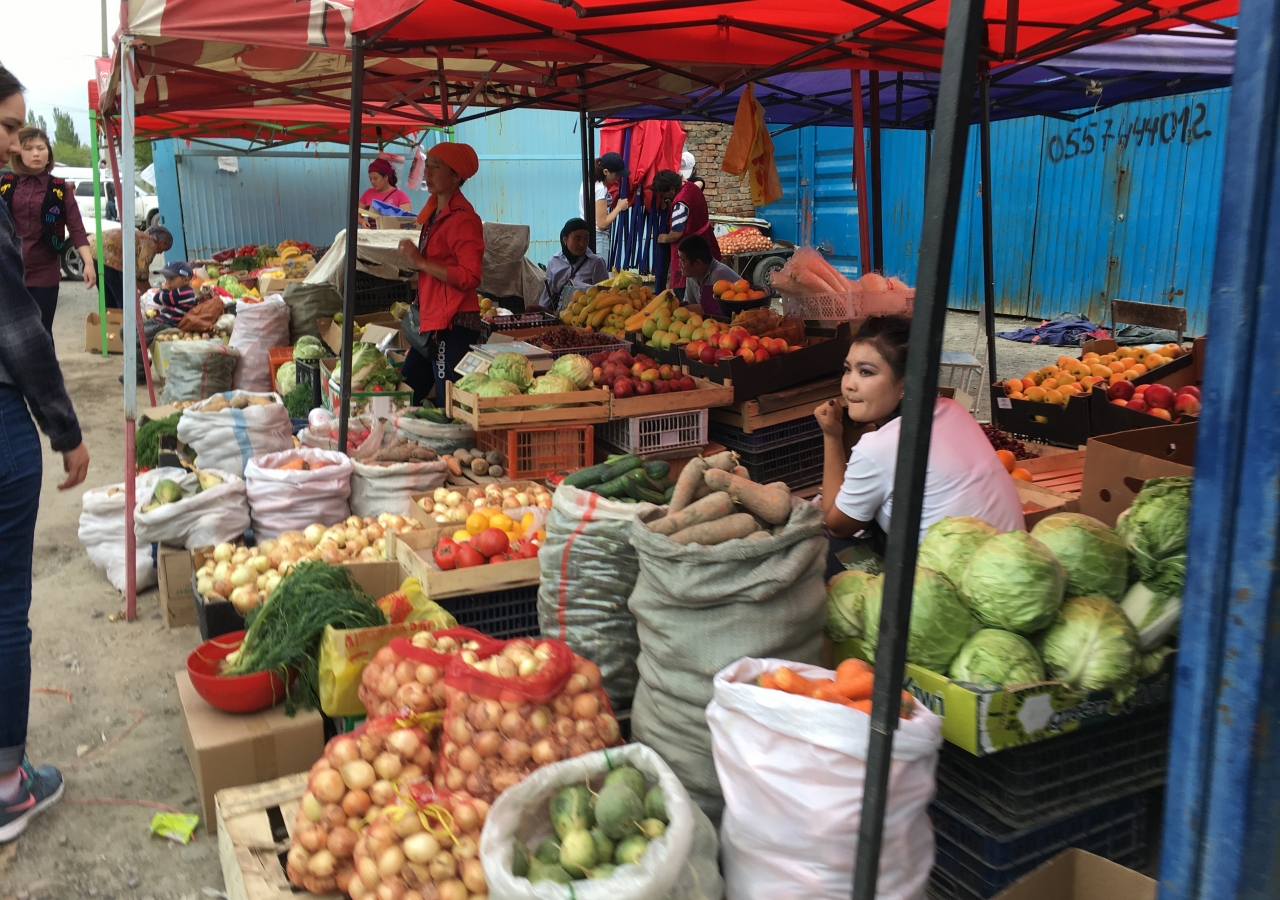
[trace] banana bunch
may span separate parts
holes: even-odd
[[[284,260],[303,255],[301,250],[297,246],[282,244],[278,251],[278,258]]]
[[[586,291],[578,291],[573,294],[569,305],[560,315],[561,321],[567,325],[621,337],[630,329],[627,324],[646,311],[650,314],[669,299],[673,303],[677,302],[673,296],[665,292],[657,298],[653,297],[651,288],[640,285],[630,273],[622,273],[609,280],[630,279],[632,283],[628,286],[596,285]]]

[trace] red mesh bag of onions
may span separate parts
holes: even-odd
[[[365,823],[387,806],[398,802],[397,786],[431,778],[434,755],[430,734],[442,718],[439,712],[422,715],[390,716],[369,720],[355,732],[330,739],[323,755],[310,770],[307,789],[299,804],[286,863],[287,876],[294,885],[319,895],[336,890],[346,891],[354,870],[353,853]]]
[[[490,804],[461,792],[439,792],[421,782],[401,789],[397,806],[390,806],[361,833],[353,851],[356,873],[345,888],[351,900],[482,900],[489,895],[479,852],[479,838]]]
[[[370,717],[379,717],[393,714],[403,708],[420,713],[444,708],[444,670],[450,658],[465,649],[500,648],[500,643],[470,628],[456,627],[432,632],[419,632],[410,639],[396,638],[378,651],[363,671],[358,696]]]
[[[599,667],[573,653],[563,641],[516,639],[474,651],[466,650],[450,660],[445,675],[446,708],[440,753],[436,761],[434,785],[441,790],[461,790],[488,802],[539,767],[621,743],[619,726],[602,686]]]

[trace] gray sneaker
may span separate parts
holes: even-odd
[[[0,807],[0,844],[13,841],[24,831],[31,820],[38,814],[58,802],[64,791],[63,777],[59,770],[51,765],[36,769],[24,758],[21,768],[22,794],[16,802]]]

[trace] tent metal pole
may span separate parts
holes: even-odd
[[[949,289],[979,49],[984,35],[982,0],[951,0],[943,55],[937,120],[937,151],[932,157],[928,176],[915,309],[911,324],[900,433],[894,478],[892,514],[888,529],[883,598],[876,656],[869,750],[853,884],[853,900],[875,900],[894,735],[898,723],[921,517]]]
[[[94,211],[96,226],[96,251],[94,262],[97,272],[97,286],[100,327],[101,350],[104,357],[109,356],[104,275],[105,265],[103,258],[103,194],[100,165],[98,110],[90,110],[91,163],[93,168],[94,202]]]
[[[986,331],[988,386],[998,379],[996,367],[995,310],[995,280],[993,250],[993,207],[990,142],[990,77],[985,73],[979,79],[981,108],[980,131],[981,188],[982,206],[982,235],[984,286],[984,327]],[[996,422],[994,405],[991,411],[992,423]]]
[[[591,155],[590,137],[588,133],[588,114],[585,105],[580,108],[579,117],[579,126],[583,199],[582,206],[584,217],[588,223],[589,246],[593,252],[597,250],[596,243],[596,220],[594,194],[594,186],[592,178],[593,162]]]
[[[855,69],[850,71],[851,79],[851,102],[853,123],[852,134],[853,177],[856,196],[856,204],[859,238],[859,266],[860,274],[864,274],[873,268],[870,231],[870,206],[867,202],[867,187],[866,158],[864,138],[864,122],[861,87],[861,71]]]
[[[878,272],[884,272],[883,245],[883,214],[882,195],[880,78],[878,70],[871,70],[869,74],[870,106],[870,178],[871,188],[870,195],[871,207],[872,253],[873,269]]]
[[[133,235],[133,188],[135,177],[134,120],[133,48],[131,36],[123,36],[120,41],[122,60],[120,86],[121,121],[120,126],[121,154],[117,203],[121,223],[124,321],[122,333],[123,343],[125,436],[124,449],[125,483],[125,523],[126,619],[131,622],[136,619],[136,536],[134,530],[134,511],[136,500],[135,434],[137,411],[137,344],[134,337],[138,327],[137,274],[137,257],[133,240],[124,240]],[[126,196],[122,189],[125,183],[132,188]]]
[[[358,204],[361,179],[361,147],[364,68],[364,41],[362,36],[352,34],[352,66],[348,149],[349,153],[347,204],[346,251],[344,279],[339,422],[339,450],[347,453],[351,390],[351,374],[354,333],[355,302],[358,250]]]

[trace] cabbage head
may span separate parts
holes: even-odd
[[[1116,603],[1106,598],[1086,596],[1067,599],[1060,607],[1053,623],[1041,638],[1041,655],[1049,673],[1075,691],[1094,691],[1120,687],[1127,684],[1137,662],[1137,635],[1129,619]]]
[[[553,372],[536,378],[527,393],[531,394],[573,393],[578,390],[577,386],[574,381],[567,377]]]
[[[522,392],[528,389],[532,383],[534,375],[531,361],[526,357],[518,353],[510,352],[505,352],[497,355],[488,368],[489,379],[505,381],[514,385]]]
[[[288,394],[296,384],[296,363],[289,361],[279,366],[276,373],[276,388],[282,396]]]
[[[1188,476],[1149,479],[1139,491],[1126,515],[1117,522],[1116,530],[1127,546],[1140,577],[1157,595],[1181,595],[1185,576],[1187,539],[1192,477]]]
[[[522,393],[519,387],[512,383],[501,379],[492,378],[478,387],[477,392],[478,396],[485,397],[514,396]]]
[[[1097,519],[1080,513],[1057,513],[1039,521],[1030,533],[1053,552],[1066,571],[1067,581],[1065,593],[1069,596],[1099,595],[1118,601],[1128,585],[1128,553],[1123,540],[1113,530]]]
[[[577,354],[567,354],[556,359],[549,373],[567,377],[575,383],[577,389],[586,389],[592,386],[594,368],[587,358]]]
[[[999,629],[981,629],[967,639],[951,663],[950,676],[951,680],[985,686],[998,686],[1035,683],[1045,680],[1044,664],[1031,642],[1019,635]]]
[[[294,360],[305,359],[319,359],[326,356],[326,349],[318,337],[311,335],[302,335],[294,346],[292,355]]]
[[[469,393],[476,393],[481,386],[490,381],[489,376],[483,373],[471,373],[458,380],[455,385],[456,389]]]
[[[980,519],[972,517],[948,517],[931,524],[919,546],[917,564],[934,570],[947,577],[953,584],[958,586],[965,568],[973,554],[984,541],[999,533],[997,529]]]
[[[948,665],[968,636],[970,617],[954,586],[943,576],[931,569],[917,567],[915,572],[907,651],[907,659],[934,672],[946,673]],[[869,659],[874,657],[877,640],[883,590],[883,576],[877,576],[875,588],[866,593],[863,604],[865,643]]]
[[[881,589],[882,577],[855,570],[845,570],[830,578],[827,587],[827,615],[826,634],[832,641],[838,643],[861,636],[864,630],[863,617],[865,598],[870,592],[877,592]]]
[[[1066,579],[1063,567],[1046,546],[1024,531],[1011,531],[991,537],[976,550],[962,576],[960,591],[975,616],[985,625],[1021,633],[1037,632],[1050,624],[1063,598]]]

